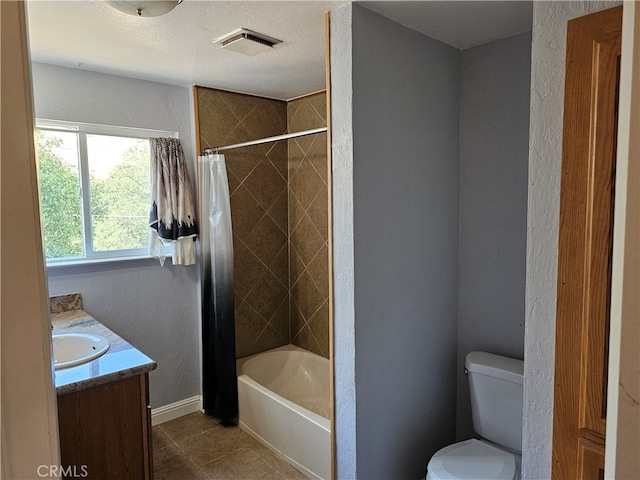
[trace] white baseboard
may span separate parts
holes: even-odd
[[[152,426],[158,425],[191,413],[198,411],[202,411],[202,395],[197,395],[171,404],[152,409],[151,418]]]

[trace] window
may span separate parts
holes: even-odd
[[[152,131],[139,129],[39,120],[36,127],[36,133],[42,225],[45,254],[48,265],[86,262],[147,255],[150,187],[150,164],[149,137],[177,137],[176,132]]]

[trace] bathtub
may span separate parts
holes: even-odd
[[[329,360],[292,345],[279,348],[238,360],[238,375],[239,423],[241,428],[275,452],[309,477],[317,479],[327,479],[331,478],[330,427],[330,393]]]

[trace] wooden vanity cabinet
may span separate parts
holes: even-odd
[[[64,395],[58,396],[58,414],[62,470],[71,477],[93,479],[153,479],[151,429],[148,387],[148,374],[144,373]]]

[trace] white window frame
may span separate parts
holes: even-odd
[[[84,194],[89,191],[89,177],[87,141],[87,135],[96,135],[135,138],[139,139],[165,137],[179,138],[178,132],[137,128],[64,121],[36,118],[36,130],[42,131],[68,133],[76,133],[78,141],[77,149],[79,158],[78,162],[82,219],[83,243],[84,256],[78,257],[45,258],[47,267],[54,267],[87,264],[104,263],[118,261],[151,258],[147,248],[116,250],[97,252],[93,250],[93,227],[91,219],[90,196]],[[172,253],[170,247],[166,247],[165,252],[169,257]]]

